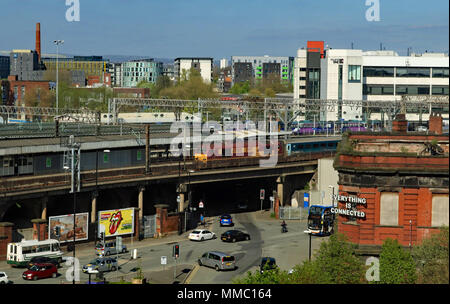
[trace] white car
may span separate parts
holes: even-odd
[[[205,229],[198,229],[193,231],[189,234],[189,238],[190,240],[201,241],[212,239],[215,239],[216,237],[215,233],[209,231]]]
[[[9,282],[8,277],[5,272],[0,272],[0,284],[8,284]]]

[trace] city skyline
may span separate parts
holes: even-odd
[[[0,13],[3,27],[9,25],[10,29],[0,34],[0,51],[16,49],[34,49],[34,27],[37,22],[41,23],[42,53],[55,53],[54,39],[66,40],[60,53],[87,55],[110,55],[145,56],[158,58],[199,57],[228,58],[235,55],[295,56],[298,48],[305,47],[308,40],[322,40],[332,48],[351,48],[375,51],[381,47],[406,55],[408,47],[414,53],[431,52],[448,52],[448,1],[433,1],[425,6],[417,0],[380,1],[380,21],[367,22],[366,15],[368,8],[363,0],[324,1],[316,3],[298,0],[285,0],[278,2],[249,0],[245,2],[230,0],[226,4],[203,0],[186,1],[174,0],[168,2],[158,1],[150,3],[142,0],[135,0],[133,4],[112,0],[80,1],[80,21],[68,22],[65,15],[68,8],[63,1],[49,0],[42,3],[6,0]]]

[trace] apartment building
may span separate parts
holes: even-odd
[[[182,57],[174,59],[174,76],[175,80],[179,79],[183,74],[183,69],[187,73],[187,77],[189,77],[189,72],[191,68],[198,70],[202,78],[205,83],[211,83],[213,78],[213,58],[199,57]]]

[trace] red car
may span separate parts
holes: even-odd
[[[55,265],[54,264],[46,263],[39,263],[35,264],[22,274],[23,279],[28,280],[34,280],[51,277],[55,278],[57,275],[57,269]]]

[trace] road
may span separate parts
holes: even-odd
[[[118,281],[122,277],[128,280],[134,276],[136,267],[142,267],[146,277],[151,281],[153,272],[176,265],[172,256],[172,248],[175,243],[180,244],[180,258],[176,261],[178,265],[197,265],[198,258],[206,251],[221,251],[235,256],[237,269],[233,271],[223,271],[217,272],[213,269],[202,266],[195,270],[189,279],[189,284],[229,284],[236,277],[245,275],[249,271],[256,270],[262,256],[270,256],[276,258],[277,263],[281,269],[288,270],[302,261],[308,259],[309,245],[309,237],[303,232],[306,227],[305,221],[287,221],[289,232],[281,234],[280,220],[261,220],[258,216],[258,212],[247,212],[243,213],[233,214],[234,227],[220,227],[217,216],[212,219],[213,223],[209,228],[217,235],[217,239],[198,242],[188,240],[186,236],[176,239],[153,243],[144,244],[140,242],[126,243],[129,249],[137,248],[139,259],[131,260],[131,252],[119,254],[119,271],[105,273],[105,279]],[[12,282],[16,284],[52,284],[69,283],[65,277],[69,267],[65,265],[57,271],[61,274],[56,278],[51,278],[35,281],[23,281],[22,276],[24,269],[11,267],[2,261],[0,265],[0,271],[5,271]],[[232,243],[227,243],[220,240],[220,235],[230,229],[236,229],[244,231],[250,234],[251,240]],[[94,248],[77,249],[77,256],[81,267],[96,257]],[[312,250],[319,248],[320,242],[326,238],[312,238]],[[89,276],[80,271],[80,282],[88,281]],[[161,265],[161,256],[167,256],[167,265]],[[182,271],[180,266],[176,272]],[[64,255],[70,257],[71,253]]]

